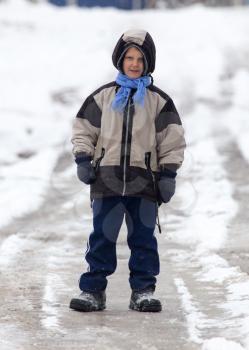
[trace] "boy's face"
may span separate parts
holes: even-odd
[[[139,50],[134,47],[131,47],[126,51],[123,62],[123,68],[124,74],[128,76],[130,78],[135,79],[141,77],[142,74],[144,70],[144,64],[143,55]]]

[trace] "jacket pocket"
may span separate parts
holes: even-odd
[[[95,172],[96,175],[99,169],[100,164],[105,154],[105,148],[102,148],[101,151],[101,155],[100,157],[96,159],[94,168]]]
[[[158,193],[157,183],[158,179],[158,173],[153,172],[153,170],[151,168],[151,152],[146,152],[145,155],[145,165],[150,176],[152,180],[153,186],[154,191],[157,196]]]
[[[145,155],[145,163],[147,170],[150,175],[152,179],[154,191],[156,192],[156,179],[155,175],[152,170],[151,167],[151,152],[146,152]]]

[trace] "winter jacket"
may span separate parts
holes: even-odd
[[[164,173],[171,172],[175,175],[176,170],[180,167],[183,161],[185,144],[183,127],[177,111],[171,98],[165,93],[151,83],[146,89],[144,107],[133,103],[132,96],[136,90],[131,92],[128,102],[123,112],[119,112],[112,109],[111,105],[120,86],[114,81],[99,88],[86,99],[74,120],[72,141],[73,145],[73,154],[77,157],[88,155],[92,156],[97,180],[91,186],[91,199],[112,196],[130,196],[143,197],[154,201],[158,200],[157,182],[162,168]],[[129,30],[122,35],[115,46],[112,56],[113,65],[123,73],[123,61],[126,51],[131,47],[135,47],[143,53],[144,67],[143,75],[150,75],[155,69],[156,49],[152,38],[149,33],[143,30]]]
[[[174,172],[181,166],[183,160],[185,144],[183,127],[177,111],[171,98],[161,90],[151,84],[147,89],[144,106],[134,105],[131,96],[123,113],[115,111],[110,107],[119,86],[114,81],[101,87],[87,98],[80,109],[74,121],[72,142],[74,156],[84,153],[90,155],[93,159],[97,179],[91,186],[91,199],[117,195],[126,196],[138,196],[153,200],[157,200],[157,193],[156,182],[162,167]]]

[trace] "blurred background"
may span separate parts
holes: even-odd
[[[37,210],[44,202],[51,187],[57,186],[57,192],[61,195],[71,191],[70,187],[60,189],[56,169],[64,169],[60,174],[62,184],[71,184],[75,172],[71,151],[71,124],[84,99],[99,86],[115,79],[117,72],[112,64],[111,57],[114,46],[121,34],[129,28],[142,28],[148,30],[154,39],[157,49],[156,69],[153,75],[155,84],[167,92],[174,100],[184,123],[188,145],[185,163],[178,176],[184,183],[184,188],[179,189],[179,196],[171,203],[172,210],[183,210],[185,214],[198,209],[209,227],[210,221],[205,211],[216,213],[219,202],[221,206],[230,202],[220,196],[221,186],[214,179],[225,171],[230,175],[237,172],[225,168],[224,157],[225,153],[229,155],[228,165],[234,164],[232,150],[248,161],[248,114],[249,104],[247,94],[249,86],[249,8],[247,0],[160,0],[156,1],[122,0],[48,0],[0,0],[0,70],[1,74],[0,87],[1,91],[0,110],[1,126],[0,151],[0,180],[2,215],[0,225],[6,225],[16,218]],[[229,191],[222,192],[226,196],[233,186],[234,179],[228,181]],[[212,186],[212,196],[204,194],[205,188]],[[190,237],[197,238],[191,229]],[[224,218],[232,214],[225,211]],[[88,194],[88,187],[84,188],[84,193]],[[200,201],[205,205],[201,210]],[[246,169],[246,161],[241,168]]]
[[[136,9],[157,8],[176,8],[184,6],[187,6],[198,3],[209,6],[232,6],[249,4],[249,0],[47,0],[49,2],[56,5],[61,6],[75,5],[85,7],[94,7],[98,6],[105,7],[115,7],[121,9],[127,9],[132,10]],[[46,0],[28,0],[31,2],[36,3],[40,3]],[[2,0],[0,1],[6,1]]]

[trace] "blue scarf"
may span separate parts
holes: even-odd
[[[128,101],[130,93],[132,88],[137,89],[136,93],[134,94],[133,99],[134,103],[140,104],[142,107],[144,104],[144,100],[146,92],[146,87],[150,85],[151,83],[151,77],[147,76],[143,76],[139,78],[135,79],[132,79],[121,73],[119,73],[116,79],[117,84],[121,86],[116,94],[114,99],[112,103],[112,108],[115,110],[122,112],[124,109]]]

